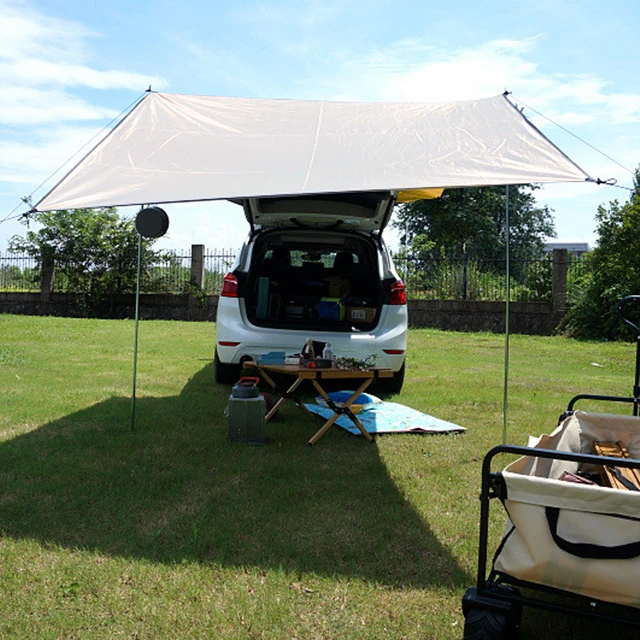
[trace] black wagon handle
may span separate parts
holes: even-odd
[[[635,330],[636,334],[640,340],[640,328],[630,320],[624,315],[624,307],[629,303],[633,303],[640,306],[640,295],[629,295],[619,300],[617,307],[618,313],[623,322]]]
[[[581,558],[590,559],[621,560],[634,558],[640,555],[640,541],[616,546],[605,546],[589,543],[579,543],[571,542],[561,537],[558,533],[559,508],[553,507],[546,507],[545,512],[551,535],[557,546],[562,550],[570,554]]]

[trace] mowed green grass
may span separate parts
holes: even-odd
[[[268,442],[259,448],[228,442],[225,412],[230,388],[217,386],[213,379],[214,324],[150,321],[140,324],[136,430],[130,430],[133,322],[0,315],[0,638],[461,638],[464,622],[459,601],[467,587],[474,584],[477,561],[480,467],[485,452],[502,441],[503,335],[410,330],[407,380],[403,393],[391,399],[468,428],[464,435],[382,436],[372,444],[334,427],[312,448],[305,445],[319,425],[289,402],[267,429]],[[578,342],[558,337],[512,336],[507,441],[525,445],[528,436],[552,431],[569,399],[577,393],[630,394],[633,382],[635,349],[631,344]],[[601,638],[611,626],[526,609],[521,638]],[[499,542],[506,518],[499,505],[492,509],[491,544]],[[616,627],[618,637],[636,637],[635,633]]]

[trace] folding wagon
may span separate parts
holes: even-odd
[[[622,313],[626,304],[640,302],[640,296],[630,296],[620,301],[618,310],[624,322],[638,333],[634,395],[626,397],[583,394],[572,398],[555,432],[530,442],[529,446],[499,445],[490,450],[483,460],[478,565],[476,586],[468,589],[462,600],[465,623],[464,638],[516,638],[524,606],[532,606],[556,612],[582,615],[607,621],[640,626],[640,420],[637,413],[640,402],[640,329]],[[490,502],[498,498],[508,515],[506,531],[495,553],[487,576]],[[633,404],[633,416],[584,412],[573,408],[582,399]],[[491,472],[493,459],[502,453],[522,456],[500,472]],[[565,597],[549,598],[547,593]]]

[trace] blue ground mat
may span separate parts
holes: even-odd
[[[408,433],[442,433],[461,432],[466,430],[464,427],[439,419],[401,404],[390,402],[383,402],[374,404],[356,415],[368,432],[373,434]],[[347,416],[343,415],[334,423],[355,435],[361,435],[360,431]],[[305,405],[310,411],[321,416],[326,420],[333,416],[333,411],[329,408],[310,403]]]

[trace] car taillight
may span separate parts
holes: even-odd
[[[397,280],[391,287],[391,293],[389,301],[389,305],[405,305],[406,303],[405,285],[401,280]]]
[[[231,297],[238,298],[238,279],[231,273],[229,273],[224,276],[222,292],[219,294],[223,297]]]
[[[401,355],[405,353],[405,350],[399,349],[383,349],[384,353],[391,355]]]

